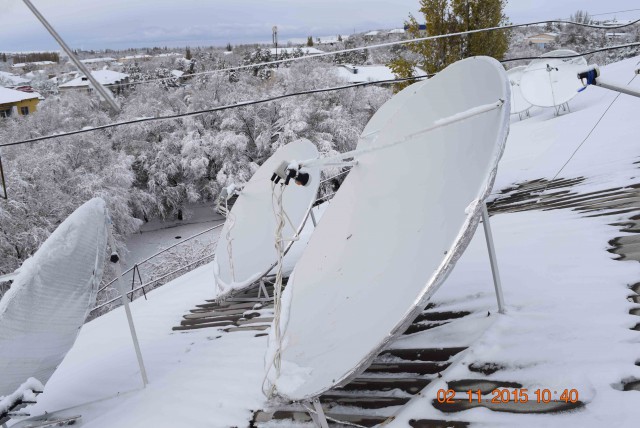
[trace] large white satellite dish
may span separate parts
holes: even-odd
[[[102,277],[106,251],[108,231],[108,216],[105,201],[96,197],[82,205],[63,222],[57,228],[34,255],[23,263],[10,289],[0,301],[0,396],[11,394],[31,376],[43,384],[47,382],[72,346],[90,310],[94,305],[98,287]]]
[[[415,95],[419,89],[427,80],[422,80],[408,86],[393,96],[376,111],[364,128],[359,139],[357,148],[361,148],[377,138],[382,130],[400,107],[406,103],[408,99]]]
[[[216,283],[221,292],[220,296],[246,288],[265,275],[276,265],[279,256],[275,248],[276,219],[274,213],[271,176],[283,161],[304,160],[318,157],[317,147],[308,140],[299,140],[290,143],[277,150],[256,172],[244,187],[229,214],[218,240],[214,261],[214,275]],[[305,186],[299,186],[291,182],[283,195],[283,207],[290,221],[286,221],[283,236],[288,239],[300,234],[316,197],[320,180],[319,167],[306,168],[310,176],[309,183]],[[289,241],[286,251],[293,242]]]
[[[421,85],[417,93],[400,108],[372,144],[376,148],[407,138],[405,143],[362,154],[329,206],[290,278],[282,299],[280,373],[270,377],[278,396],[292,401],[307,400],[348,381],[362,371],[385,345],[404,330],[447,276],[471,239],[477,226],[484,200],[490,191],[507,136],[510,116],[510,84],[502,65],[489,57],[474,57],[455,63]],[[416,133],[431,125],[504,99],[502,106],[414,137]],[[271,340],[267,356],[277,355],[278,344]]]
[[[540,107],[557,107],[567,103],[576,96],[578,92],[583,86],[576,76],[588,65],[584,57],[562,58],[556,58],[562,56],[579,55],[571,50],[556,50],[547,53],[532,61],[526,68],[521,76],[520,85],[523,97],[531,104]]]
[[[520,88],[521,80],[524,70],[528,67],[524,66],[519,66],[509,69],[507,72],[511,86],[511,114],[521,114],[528,111],[533,106],[524,97]]]

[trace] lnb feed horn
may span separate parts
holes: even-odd
[[[587,87],[585,86],[596,84],[596,80],[600,75],[600,70],[598,65],[592,65],[587,69],[578,73],[577,76],[582,82],[585,87],[579,90],[580,91]]]

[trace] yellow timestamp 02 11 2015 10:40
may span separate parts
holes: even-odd
[[[549,403],[553,401],[561,401],[567,403],[577,403],[579,399],[579,392],[575,389],[567,389],[553,390],[545,388],[541,389],[530,390],[523,388],[516,389],[504,388],[493,389],[489,395],[480,390],[470,390],[461,393],[451,389],[438,389],[436,396],[438,403],[444,404],[448,403],[453,404],[460,400],[462,397],[456,398],[456,394],[461,395],[470,403],[481,403],[485,400],[495,404],[508,403],[526,403],[530,401],[538,403]]]

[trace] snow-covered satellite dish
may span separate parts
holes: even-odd
[[[221,296],[246,288],[265,275],[277,264],[278,255],[275,246],[276,218],[275,219],[271,176],[282,162],[296,160],[300,161],[318,157],[317,147],[308,140],[296,140],[277,150],[255,173],[245,185],[229,214],[218,240],[214,261],[214,276]],[[305,168],[311,177],[307,186],[299,186],[291,182],[283,195],[283,207],[290,221],[285,222],[283,237],[288,238],[294,237],[301,232],[316,197],[320,180],[319,167]],[[292,246],[290,240],[285,250]]]
[[[290,277],[282,299],[281,331],[281,366],[279,377],[272,368],[269,378],[278,396],[293,401],[310,399],[347,382],[361,372],[390,340],[402,333],[445,279],[469,243],[478,224],[483,201],[490,192],[508,133],[510,113],[510,83],[502,65],[490,57],[473,57],[453,64],[420,86],[418,92],[399,108],[370,147],[378,147],[405,139],[405,143],[362,154],[334,198]],[[504,99],[501,106],[419,135],[414,134],[446,118],[461,117],[460,113],[478,110],[479,106],[493,104]],[[267,361],[279,345],[270,339]]]
[[[11,287],[0,301],[0,396],[11,394],[31,376],[43,384],[47,382],[72,346],[90,310],[94,305],[98,287],[101,280],[106,253],[108,230],[108,215],[105,202],[98,197],[85,203],[61,223],[35,254],[23,263]]]
[[[557,58],[564,56],[579,55],[571,50],[556,50],[547,53],[532,61],[526,68],[521,77],[520,86],[523,97],[531,104],[540,107],[558,107],[572,100],[583,86],[577,76],[588,64],[582,56],[570,58]]]
[[[520,86],[523,73],[527,66],[519,66],[506,71],[511,85],[511,114],[520,114],[525,112],[531,108],[532,104],[527,101],[522,94]]]
[[[357,148],[362,148],[377,138],[382,130],[400,107],[406,103],[408,99],[415,95],[419,89],[427,80],[421,80],[405,88],[393,96],[376,111],[364,128],[359,139]]]

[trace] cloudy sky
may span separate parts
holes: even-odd
[[[72,47],[86,49],[117,48],[152,46],[219,45],[270,41],[272,25],[278,25],[281,41],[305,37],[309,35],[318,36],[345,34],[375,29],[401,27],[409,13],[418,14],[418,0],[32,0]],[[17,51],[59,48],[20,0],[0,0],[0,51]],[[576,0],[510,0],[507,13],[513,23],[519,23],[552,18],[565,18],[578,9],[586,9],[593,14],[639,8],[637,0],[610,0],[603,2]],[[618,19],[640,17],[640,11],[617,14]]]

